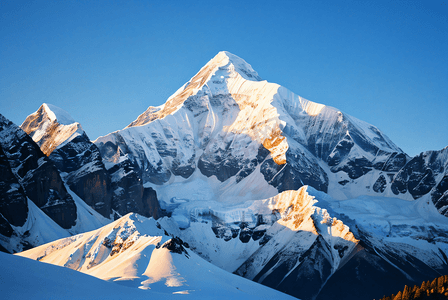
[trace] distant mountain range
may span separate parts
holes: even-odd
[[[263,81],[249,64],[229,52],[220,52],[161,106],[149,108],[123,129],[91,141],[80,125],[65,111],[50,104],[44,104],[19,127],[0,115],[0,242],[2,250],[13,253],[39,246],[20,255],[71,268],[103,279],[137,287],[153,289],[162,282],[180,281],[179,286],[191,285],[179,279],[185,275],[154,276],[147,272],[159,268],[182,269],[193,261],[202,264],[210,263],[225,270],[301,299],[373,299],[448,273],[448,148],[410,157],[377,128],[331,107],[309,101],[276,84]],[[130,258],[130,252],[146,235],[154,237],[145,247],[146,260]],[[151,267],[152,257],[160,256],[163,241],[172,241],[174,254],[162,254],[169,261]],[[134,229],[125,236],[118,235],[140,222],[153,226]],[[183,253],[187,255],[179,267],[168,263]],[[132,268],[137,260],[146,267]],[[101,231],[84,233],[101,227]]]

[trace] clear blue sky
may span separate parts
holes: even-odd
[[[110,1],[19,1],[0,0],[0,113],[19,125],[45,101],[69,112],[83,127],[91,139],[124,128],[149,106],[161,104],[221,50],[230,51],[249,62],[263,79],[283,85],[304,98],[338,108],[342,111],[377,126],[408,154],[413,155],[425,150],[439,150],[448,145],[448,0],[404,1]]]

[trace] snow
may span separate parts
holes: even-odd
[[[200,296],[211,279],[223,281],[222,271],[209,264],[203,258],[228,271],[234,271],[250,258],[255,259],[246,276],[252,279],[279,250],[302,256],[320,235],[330,246],[334,272],[343,260],[334,246],[338,243],[348,247],[347,254],[359,241],[354,237],[358,231],[370,233],[377,247],[391,247],[409,253],[432,266],[440,265],[439,249],[448,252],[448,242],[443,236],[432,239],[431,234],[448,231],[447,220],[438,214],[428,196],[411,202],[412,197],[408,192],[397,199],[388,185],[380,198],[372,188],[373,183],[382,174],[390,184],[390,179],[385,172],[373,169],[359,178],[351,179],[345,171],[333,172],[327,163],[327,159],[336,157],[335,147],[342,141],[351,142],[358,135],[363,143],[353,145],[339,164],[343,166],[356,159],[366,159],[374,163],[385,161],[392,152],[403,152],[375,127],[328,106],[307,100],[276,84],[262,81],[250,65],[236,56],[225,51],[219,53],[160,107],[150,107],[125,129],[110,134],[95,141],[98,146],[110,141],[118,147],[117,154],[104,162],[108,169],[128,159],[137,163],[144,175],[152,167],[168,178],[163,183],[143,177],[144,186],[155,188],[162,208],[172,215],[159,221],[164,229],[189,243],[194,251],[188,250],[188,254],[175,254],[160,246],[170,240],[153,220],[144,220],[135,215],[128,215],[98,231],[94,231],[41,248],[27,251],[24,255],[76,269],[103,279],[146,290]],[[242,163],[238,167],[251,167],[249,160],[257,159],[258,148],[262,145],[269,150],[271,158],[279,165],[285,164],[287,151],[308,158],[309,164],[321,167],[329,177],[328,195],[308,187],[280,193],[263,178],[259,163],[241,182],[234,176],[220,182],[215,175],[207,177],[197,167],[200,158],[222,159],[220,152],[235,158]],[[272,238],[263,246],[251,238],[246,244],[237,238],[226,239],[215,235],[214,229],[223,230],[226,238],[243,222],[255,227],[260,214],[267,222],[257,227]],[[85,204],[79,212],[77,225],[86,224],[73,231],[89,230],[106,222],[96,216],[94,224],[89,224],[91,210]],[[51,120],[65,126],[72,124],[67,115],[52,106],[45,105]],[[186,178],[172,175],[173,168],[178,165],[195,169]],[[113,174],[113,182],[126,175],[122,168]],[[61,129],[60,134],[68,141],[72,138]],[[317,149],[328,148],[327,156]],[[263,278],[271,274],[272,269],[266,272]],[[424,159],[429,162],[431,152]],[[343,187],[339,181],[348,181]],[[215,278],[210,273],[220,274]]]
[[[68,237],[69,233],[63,229],[51,219],[30,200],[27,197],[28,213],[27,220],[23,226],[12,226],[15,232],[21,236],[13,235],[7,242],[0,238],[0,242],[9,252],[19,252],[23,250],[21,242],[23,237],[22,236],[26,234],[25,240],[31,244],[34,245],[44,244],[61,238]]]
[[[153,291],[144,291],[101,280],[97,278],[66,268],[36,261],[26,258],[7,254],[0,252],[0,263],[2,266],[2,271],[0,274],[0,290],[4,299],[16,300],[29,299],[100,299],[146,299],[150,298],[167,299],[180,298],[170,293],[160,293]],[[207,299],[207,296],[202,296],[197,299]]]
[[[128,214],[120,219],[97,230],[73,237],[61,240],[20,253],[18,255],[78,270],[113,283],[109,285],[108,290],[102,290],[105,294],[101,298],[106,298],[109,290],[114,290],[116,285],[116,292],[129,299],[133,295],[142,296],[163,295],[169,298],[181,294],[188,298],[195,299],[294,299],[294,298],[227,272],[205,261],[193,252],[187,249],[180,253],[171,252],[163,246],[172,238],[165,235],[153,218],[148,219],[135,214]],[[95,285],[84,283],[87,291]],[[122,286],[133,287],[133,289],[123,289]],[[76,277],[75,284],[82,277]],[[53,279],[52,274],[46,274]],[[39,282],[39,278],[32,278]],[[73,281],[66,278],[66,282]]]
[[[112,222],[110,220],[103,217],[89,206],[66,186],[67,190],[74,200],[77,211],[76,225],[66,231],[57,224],[30,200],[27,197],[28,215],[25,224],[22,226],[12,226],[17,235],[12,235],[10,239],[0,238],[0,244],[11,252],[19,252],[23,250],[22,241],[26,241],[32,245],[40,245],[64,238],[68,237],[71,235],[93,230]]]
[[[376,246],[382,248],[387,246],[394,248],[399,252],[407,251],[429,265],[435,267],[444,264],[444,258],[440,256],[440,248],[444,253],[448,253],[448,239],[443,237],[448,230],[448,219],[438,213],[428,195],[414,201],[395,198],[375,196],[361,196],[354,199],[342,200],[337,200],[324,193],[318,191],[308,186],[307,191],[319,201],[315,205],[329,210],[334,215],[343,220],[345,224],[354,230],[359,229],[372,236],[372,242],[378,240]],[[442,234],[440,238],[434,239],[439,233]]]
[[[258,169],[252,170],[249,163],[246,167],[252,174],[239,183],[233,177],[221,183],[214,177],[198,180],[197,171],[198,161],[202,158],[213,159],[223,153],[238,160],[254,161],[261,145],[268,150],[274,161],[280,165],[285,164],[287,151],[304,154],[309,161],[325,170],[329,178],[329,194],[338,199],[349,199],[363,194],[376,195],[371,186],[379,176],[379,171],[374,170],[355,180],[348,179],[345,172],[333,173],[326,162],[328,157],[323,157],[317,149],[326,148],[332,149],[345,137],[358,132],[366,138],[365,143],[378,147],[380,155],[370,152],[355,144],[340,165],[344,165],[351,160],[365,158],[376,163],[386,159],[391,152],[403,152],[375,127],[331,107],[304,99],[278,84],[262,81],[250,65],[240,58],[226,51],[221,51],[194,76],[168,99],[166,103],[158,107],[150,107],[126,128],[97,139],[94,143],[100,147],[110,141],[119,147],[117,154],[103,162],[108,169],[126,159],[136,162],[143,173],[150,169],[158,169],[165,182],[151,181],[143,175],[144,185],[153,187],[164,203],[175,197],[182,198],[183,194],[191,195],[189,201],[200,198],[234,202],[270,197],[276,193],[275,189],[270,189]],[[197,168],[188,180],[171,174],[175,166]],[[382,195],[395,197],[389,186]],[[344,187],[337,183],[342,180],[350,181]],[[255,191],[255,185],[262,185],[260,192]],[[399,196],[407,200],[411,195],[405,194]],[[115,178],[125,174],[116,173]],[[202,189],[192,188],[195,184]]]
[[[75,121],[65,110],[64,110],[54,105],[46,103],[44,103],[43,106],[48,116],[52,122],[56,122],[62,125],[69,125],[76,122]]]

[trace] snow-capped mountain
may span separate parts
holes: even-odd
[[[258,299],[294,299],[287,295],[227,272],[205,261],[192,251],[188,249],[188,245],[178,238],[169,236],[159,223],[152,218],[148,219],[137,214],[129,214],[97,230],[60,240],[23,252],[18,255],[80,271],[104,280],[117,283],[121,285],[146,290],[147,296],[158,295],[169,295],[183,294],[195,299],[227,299],[231,298]]]
[[[443,199],[446,189],[443,179],[446,160],[443,149],[421,163],[415,163],[416,158],[411,158],[375,127],[331,107],[311,102],[276,84],[263,81],[250,65],[229,52],[221,52],[161,106],[150,107],[126,128],[95,140],[107,165],[119,169],[124,162],[132,165],[146,187],[152,187],[156,190],[161,206],[174,223],[164,226],[189,243],[196,253],[220,267],[299,297],[312,299],[323,297],[333,288],[344,285],[344,278],[351,278],[363,285],[360,279],[389,278],[385,273],[393,274],[393,280],[380,280],[363,291],[375,298],[374,292],[392,290],[394,284],[415,281],[446,272],[445,243],[433,250],[431,246],[433,227],[425,227],[417,230],[426,242],[418,249],[406,238],[402,238],[406,251],[395,241],[382,245],[389,233],[358,229],[357,215],[347,221],[344,211],[334,212],[341,223],[349,222],[353,239],[347,244],[343,237],[339,245],[312,225],[310,216],[300,214],[300,218],[308,219],[306,232],[290,233],[290,238],[296,241],[279,242],[276,238],[284,229],[274,229],[280,218],[273,209],[252,208],[251,200],[282,196],[277,193],[308,185],[331,196],[332,202],[371,195],[367,203],[390,201],[396,203],[397,197],[409,201],[416,199],[430,207],[432,203],[425,202],[431,194],[434,199]],[[347,265],[356,266],[373,277],[364,277],[354,274]],[[415,231],[405,222],[407,211],[397,216],[403,227]],[[444,237],[446,228],[435,230]],[[344,299],[357,297],[344,294]],[[355,202],[363,206],[364,200]],[[250,212],[240,207],[250,207]],[[427,171],[435,166],[437,170]]]
[[[83,192],[86,198],[96,194],[82,177],[94,174],[98,165],[110,181],[110,206],[116,217],[127,215],[101,230],[55,242],[26,252],[26,256],[79,270],[98,277],[142,288],[164,286],[160,283],[188,281],[196,289],[204,288],[188,275],[196,268],[191,262],[203,265],[205,260],[222,269],[302,299],[371,299],[390,294],[404,286],[448,274],[448,149],[424,152],[412,159],[377,128],[331,107],[309,101],[276,84],[263,81],[250,65],[240,58],[227,52],[220,52],[161,106],[149,108],[125,128],[99,138],[92,144],[80,127],[67,113],[46,103],[22,125],[59,169],[72,190],[83,189],[74,193],[67,189],[74,199]],[[1,188],[12,195],[6,197],[11,204],[0,207],[5,211],[25,202],[10,175]],[[92,196],[96,201],[85,201],[96,209],[103,207],[95,205],[109,198]],[[128,211],[161,218],[147,220]],[[176,254],[164,249],[163,245],[179,250]],[[179,273],[167,272],[175,267]]]
[[[405,154],[375,127],[345,114],[336,109],[309,101],[276,84],[263,81],[248,63],[227,52],[221,52],[160,107],[150,107],[126,128],[97,139],[95,143],[100,149],[107,164],[117,165],[127,159],[135,166],[143,182],[148,186],[161,185],[180,178],[189,178],[196,170],[207,177],[215,176],[223,186],[233,180],[237,187],[244,178],[261,177],[257,188],[245,191],[259,198],[256,190],[261,185],[274,187],[271,194],[310,185],[339,199],[345,199],[365,194],[392,195],[390,179],[386,172],[396,174],[410,158]],[[385,176],[387,188],[373,190],[373,184]]]
[[[87,205],[66,186],[53,162],[40,150],[38,145],[22,130],[0,114],[0,167],[2,171],[0,175],[0,245],[8,252],[16,252],[43,244],[70,235],[94,229],[106,224],[110,221],[102,217]]]

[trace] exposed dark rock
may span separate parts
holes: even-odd
[[[397,172],[405,165],[407,161],[407,157],[404,153],[400,153],[394,152],[389,157],[386,162],[379,162],[375,164],[374,163],[374,168],[378,170],[389,172]]]
[[[255,242],[256,241],[260,239],[264,236],[266,231],[265,229],[262,230],[256,229],[253,230],[252,238]]]
[[[0,215],[0,234],[6,237],[11,237],[14,231],[7,219],[5,219],[1,213]],[[9,253],[8,250],[7,252]]]
[[[109,217],[111,213],[111,203],[112,195],[110,177],[104,166],[98,148],[92,144],[85,133],[78,136],[63,146],[56,149],[51,153],[49,157],[56,165],[61,172],[67,173],[65,179],[70,188],[74,192],[89,205],[105,217]]]
[[[248,243],[250,240],[253,234],[253,230],[251,228],[247,227],[242,227],[239,236],[240,241],[243,243]]]
[[[149,217],[153,217],[154,219],[158,219],[161,215],[161,210],[156,191],[150,187],[148,188],[144,188],[143,196],[142,199],[143,207],[143,211],[141,214],[146,216]]]
[[[181,176],[184,178],[188,178],[192,175],[196,168],[195,161],[195,155],[193,155],[189,160],[189,165],[181,165],[181,164],[177,158],[174,159],[172,164],[172,168],[171,170],[173,174],[177,176]]]
[[[428,153],[421,153],[421,154],[411,159],[395,176],[391,186],[393,192],[397,195],[400,193],[406,193],[407,191],[416,199],[430,192],[432,188],[436,185],[435,176],[436,173],[443,171],[442,166],[436,161],[434,161],[435,157],[434,153],[429,154],[430,158],[427,157]]]
[[[385,175],[380,175],[376,181],[373,186],[373,190],[378,193],[383,193],[385,190],[387,186],[387,182],[385,177],[383,176]]]
[[[411,286],[419,282],[433,278],[441,272],[447,272],[441,270],[437,271],[428,266],[415,257],[408,255],[404,258],[402,253],[396,253],[388,247],[381,248],[375,247],[369,241],[373,237],[363,236],[361,241],[352,252],[350,260],[339,268],[329,279],[318,295],[316,300],[330,299],[336,295],[341,299],[353,300],[358,299],[364,299],[366,295],[384,295],[391,294],[396,291],[397,287],[407,285]]]
[[[289,253],[288,254],[283,251],[276,253],[273,257],[253,280],[260,283],[301,299],[312,299],[318,294],[320,289],[323,284],[331,274],[332,262],[331,250],[323,238],[319,235],[311,247],[303,253],[300,253],[300,249],[294,256]]]
[[[346,156],[350,153],[351,149],[354,145],[354,143],[349,135],[347,135],[336,145],[333,151],[329,157],[328,155],[328,165],[331,166],[335,166],[339,164],[342,160],[346,158]]]
[[[75,225],[77,216],[75,203],[70,195],[67,191],[57,169],[51,161],[42,152],[37,144],[22,130],[11,122],[0,115],[0,144],[8,160],[11,169],[24,190],[27,197],[32,201],[59,225],[63,228],[68,229]]]
[[[129,160],[125,160],[108,170],[111,177],[111,184],[114,195],[112,201],[112,209],[117,212],[121,216],[123,216],[130,212],[135,212],[147,217],[153,217],[157,219],[161,215],[161,211],[156,192],[151,188],[144,188],[143,183],[135,169],[135,167]]]
[[[12,227],[9,225],[18,226],[23,226],[27,218],[28,212],[28,207],[25,193],[22,187],[12,171],[9,162],[0,145],[0,219],[0,234],[10,237],[13,231]]]
[[[168,241],[163,244],[162,247],[167,249],[174,253],[180,254],[184,253],[187,257],[189,257],[188,253],[185,248],[189,248],[188,244],[183,242],[180,238],[176,237],[173,237]]]
[[[286,164],[282,165],[278,165],[270,158],[266,159],[262,164],[260,170],[267,182],[277,188],[280,193],[287,190],[296,190],[305,185],[311,186],[321,191],[327,192],[328,184],[328,178],[326,173],[317,163],[310,160],[308,158],[304,153],[292,153],[288,150],[286,154],[287,160]]]
[[[240,168],[239,162],[237,158],[229,155],[224,149],[217,149],[215,153],[211,153],[203,154],[200,158],[198,162],[198,168],[200,169],[201,173],[208,177],[215,175],[218,179],[222,182],[237,174],[239,172]]]
[[[373,169],[372,164],[370,161],[363,157],[364,158],[359,158],[352,160],[347,161],[346,163],[341,166],[335,166],[330,168],[330,170],[334,173],[336,173],[340,171],[343,171],[348,174],[348,176],[352,179],[356,179],[364,175]]]

